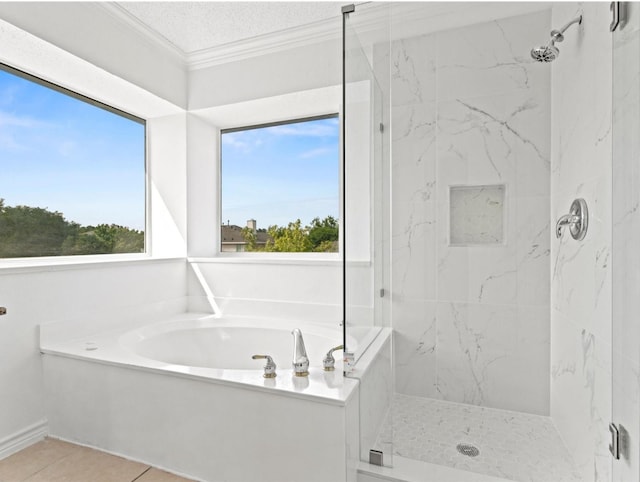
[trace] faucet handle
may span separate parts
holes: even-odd
[[[264,367],[264,375],[263,373],[264,378],[276,378],[276,365],[271,356],[257,354],[252,356],[252,359],[256,360],[257,359],[266,359],[267,361]]]
[[[344,349],[344,345],[340,345],[333,348],[328,352],[323,360],[323,366],[325,371],[331,371],[335,370],[335,359],[333,356],[333,352]]]

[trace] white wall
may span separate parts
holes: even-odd
[[[120,312],[164,301],[177,299],[186,295],[186,261],[179,260],[141,261],[32,268],[0,268],[0,305],[7,307],[8,313],[0,318],[0,385],[2,389],[0,405],[0,458],[20,446],[22,442],[32,442],[30,436],[40,437],[46,433],[43,423],[45,418],[43,400],[44,394],[38,332],[38,324],[86,316],[86,324],[92,323],[92,315],[99,313],[112,313],[116,319]]]
[[[544,10],[393,41],[391,45],[392,147],[393,323],[395,335],[396,390],[406,394],[540,414],[549,414],[549,172],[550,67],[532,62],[527,53],[550,29],[550,10]],[[499,241],[485,244],[452,245],[449,231],[452,226],[472,237],[473,233],[484,228],[474,224],[477,218],[455,218],[449,197],[450,186],[480,187],[490,185],[505,187],[499,224],[502,232]],[[487,202],[484,197],[472,200],[474,205]]]
[[[565,34],[565,41],[559,45],[560,55],[550,66],[552,70],[552,97],[551,218],[554,222],[568,211],[572,201],[580,196],[586,200],[590,217],[586,238],[579,242],[570,237],[567,231],[560,241],[551,235],[551,415],[580,471],[580,480],[586,482],[609,480],[611,459],[608,453],[608,427],[611,408],[611,144],[612,35],[609,31],[609,4],[601,2],[560,3],[553,6],[552,26],[561,26],[582,12],[584,16],[581,27],[574,26]]]
[[[173,301],[186,307],[187,284],[186,243],[186,123],[184,111],[172,102],[185,103],[185,79],[179,66],[134,34],[125,30],[95,4],[22,4],[5,2],[0,5],[0,61],[121,109],[147,119],[149,208],[148,217],[153,223],[153,230],[146,232],[155,260],[147,255],[76,257],[66,263],[61,259],[5,260],[0,261],[0,305],[8,308],[8,315],[0,317],[0,458],[44,435],[46,431],[38,331],[39,324],[77,318],[87,326],[97,323],[98,315],[111,313],[115,321],[123,311],[139,310]],[[55,43],[48,42],[10,23],[8,19]]]
[[[191,71],[189,75],[188,98],[189,110],[196,110],[274,96],[341,84],[341,66],[340,17],[336,17],[336,40],[328,40],[317,43],[311,43],[277,52]]]
[[[191,264],[189,292],[194,306],[201,306],[202,296],[214,298],[215,307],[227,315],[294,318],[334,324],[340,330],[342,294],[341,288],[342,268],[337,256],[288,255],[248,253],[248,257],[219,256],[220,199],[219,195],[219,137],[221,129],[340,112],[341,57],[339,37],[334,40],[308,44],[279,52],[190,71],[188,133],[189,253]]]
[[[98,2],[0,2],[0,18],[110,73],[127,80],[140,87],[180,107],[186,107],[187,93],[187,75],[184,61],[177,56],[168,55],[166,50],[146,36],[128,26]]]

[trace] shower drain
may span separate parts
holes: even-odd
[[[472,445],[459,443],[456,447],[457,451],[463,455],[471,457],[475,457],[479,455],[479,449]]]

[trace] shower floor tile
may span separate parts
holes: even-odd
[[[462,470],[505,478],[519,482],[579,482],[571,458],[550,418],[541,416],[455,403],[432,399],[396,394],[390,414],[385,420],[375,448],[382,449],[391,437],[395,455],[451,467]],[[478,448],[479,454],[473,457],[461,454],[457,449],[458,443]]]

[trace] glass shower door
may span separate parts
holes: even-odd
[[[390,187],[388,59],[388,5],[368,4],[345,8],[343,19],[343,102],[344,163],[343,168],[343,216],[345,355],[350,360],[345,369],[346,375],[360,380],[360,459],[382,465],[391,465],[391,425],[388,416],[393,390],[391,357],[390,274]]]
[[[640,371],[640,324],[638,320],[640,301],[638,290],[640,283],[640,213],[637,208],[640,202],[640,4],[626,3],[626,22],[618,26],[613,35],[613,150],[612,269],[612,422],[610,428],[611,442],[610,449],[614,458],[612,469],[614,482],[640,480],[640,386],[638,378]]]

